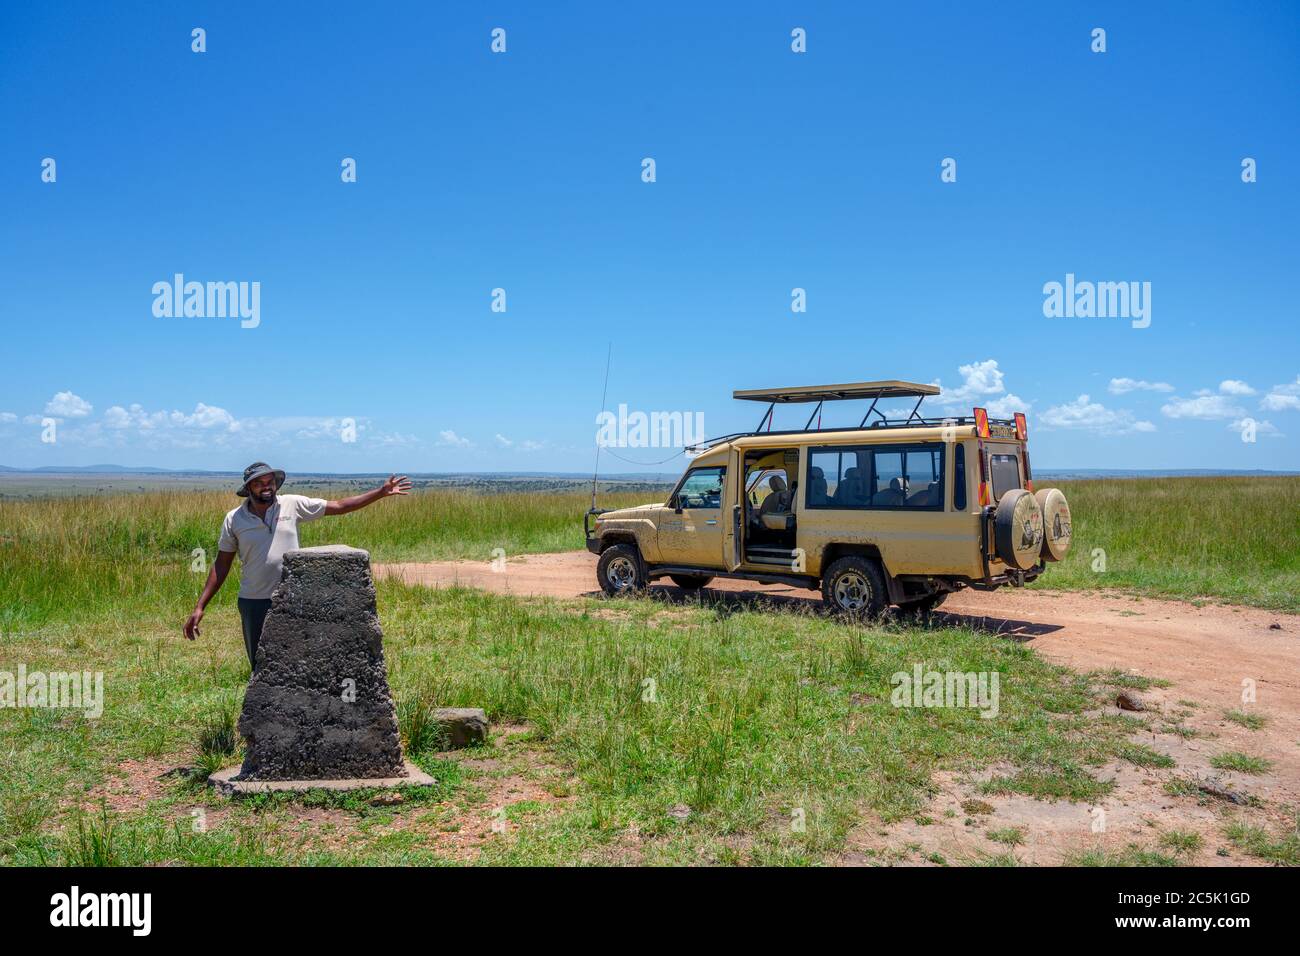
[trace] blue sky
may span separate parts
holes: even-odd
[[[1300,468],[1300,357],[1296,281],[1300,271],[1300,7],[1293,3],[1061,3],[880,5],[796,2],[739,4],[358,4],[332,15],[316,4],[6,4],[0,14],[0,227],[5,362],[0,387],[0,465],[122,463],[236,470],[256,458],[301,471],[587,471],[591,466],[607,346],[613,347],[607,406],[702,413],[710,435],[753,426],[763,409],[730,400],[731,389],[897,378],[940,383],[951,401],[934,412],[1027,408],[1036,468]],[[153,285],[178,273],[193,281],[260,282],[259,324],[245,329],[237,318],[155,317]],[[1135,329],[1128,318],[1045,317],[1044,284],[1077,281],[1150,283],[1150,326]],[[603,470],[679,470],[671,448],[622,448]],[[492,29],[506,30],[506,53],[490,51]],[[357,182],[340,181],[343,158],[356,160]],[[956,159],[956,182],[940,181],[943,159]],[[206,53],[191,51],[193,28],[206,30]],[[807,312],[791,311],[793,288],[805,289]],[[791,51],[793,29],[806,30],[806,53]],[[1242,420],[1254,419],[1258,441],[1241,441]],[[1242,182],[1244,158],[1256,160],[1257,182]],[[1105,29],[1106,52],[1092,52],[1094,27]],[[40,441],[46,418],[57,419],[54,442]],[[491,311],[495,288],[505,289],[506,312]],[[44,158],[55,159],[56,181],[42,182]],[[656,182],[642,181],[644,158],[654,158]],[[341,440],[344,419],[357,423],[356,441]]]

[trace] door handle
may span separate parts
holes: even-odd
[[[707,519],[705,523],[707,525],[717,525],[717,519]]]

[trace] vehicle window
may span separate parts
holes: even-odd
[[[937,445],[895,446],[884,447],[811,449],[805,503],[810,508],[855,509],[919,508],[940,509],[943,505],[943,448]]]
[[[904,456],[901,451],[877,451],[874,456],[874,472],[872,476],[872,495],[869,505],[876,507],[889,507],[900,506],[905,503],[904,468],[903,464]]]
[[[680,506],[684,508],[721,508],[722,485],[725,472],[725,466],[693,469],[686,475],[678,489],[677,496]]]
[[[967,502],[965,467],[965,445],[958,443],[956,447],[954,463],[954,510],[961,512],[966,510]]]
[[[917,508],[943,507],[942,450],[937,448],[912,450],[905,452],[903,481],[905,497],[904,506]]]
[[[999,499],[1004,492],[1021,487],[1018,457],[1013,454],[991,454],[991,465],[994,500]]]

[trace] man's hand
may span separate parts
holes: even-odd
[[[186,639],[190,640],[194,640],[197,636],[201,636],[199,625],[203,618],[205,611],[197,607],[187,619],[183,628],[183,633]]]
[[[399,476],[395,475],[391,475],[389,479],[381,486],[383,491],[384,496],[401,495],[407,495],[412,488],[412,483],[407,476],[403,475]]]

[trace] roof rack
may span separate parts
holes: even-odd
[[[942,418],[924,417],[917,414],[924,397],[941,394],[938,386],[894,380],[836,385],[805,386],[782,389],[738,390],[733,392],[733,399],[767,402],[768,406],[756,429],[728,434],[687,446],[686,451],[704,450],[734,439],[758,435],[793,435],[826,432],[871,431],[890,428],[959,426],[976,424],[973,416],[946,416]],[[864,400],[870,398],[871,404],[858,426],[840,426],[825,428],[820,427],[820,413],[825,401]],[[771,427],[775,406],[779,404],[812,403],[818,403],[803,428],[773,431]],[[890,419],[876,408],[881,398],[912,398],[918,399],[906,419]],[[1015,424],[1012,420],[989,419],[1000,424]],[[867,424],[874,412],[878,419]],[[818,420],[818,428],[812,428],[813,420]]]

